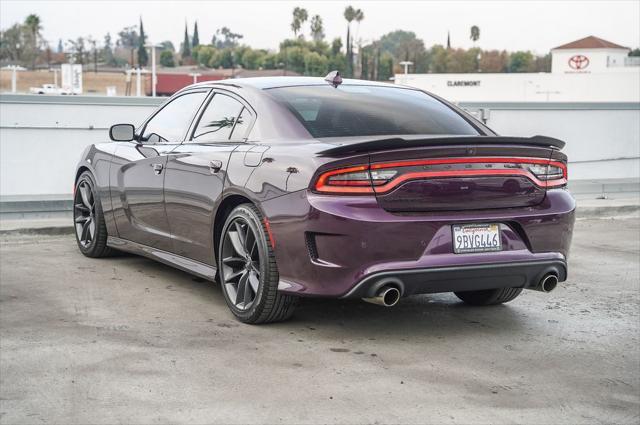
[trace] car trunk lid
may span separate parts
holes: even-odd
[[[370,154],[370,169],[376,197],[380,206],[386,210],[396,212],[451,211],[535,206],[543,202],[549,182],[538,174],[547,169],[554,149],[549,147],[508,144],[470,144],[466,145],[434,146],[375,152]],[[384,179],[385,183],[375,183]]]

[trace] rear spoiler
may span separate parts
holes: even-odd
[[[323,156],[329,156],[367,152],[391,149],[433,146],[452,145],[475,145],[498,144],[512,145],[513,144],[561,149],[565,146],[565,142],[554,138],[539,135],[531,137],[483,136],[443,136],[412,138],[393,137],[389,138],[373,139],[374,140],[362,138],[362,141],[350,141],[332,148],[319,152],[318,155]]]

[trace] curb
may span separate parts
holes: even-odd
[[[25,235],[45,235],[49,236],[64,235],[70,235],[74,233],[74,229],[73,226],[51,226],[47,227],[27,228],[22,228],[7,230],[0,230],[0,236]]]
[[[614,218],[618,217],[623,218],[629,218],[629,216],[637,216],[640,212],[640,205],[624,205],[620,206],[609,206],[587,207],[580,207],[576,208],[576,218],[586,219],[587,218]]]

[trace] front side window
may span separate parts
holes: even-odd
[[[217,92],[207,106],[200,119],[193,135],[193,141],[200,143],[226,141],[230,140],[232,132],[243,109],[243,105],[239,102],[231,97]]]
[[[267,91],[290,110],[314,138],[358,136],[401,135],[478,135],[479,131],[460,115],[443,103],[421,91],[391,87],[343,85],[336,88],[327,86],[305,86],[274,88]]]
[[[177,143],[182,142],[187,131],[195,114],[207,95],[207,91],[187,93],[173,99],[156,114],[146,125],[141,140],[142,142],[151,143]]]

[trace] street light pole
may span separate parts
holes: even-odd
[[[156,47],[161,47],[160,45],[154,44],[148,44],[144,46],[151,49],[152,74],[151,80],[152,96],[152,97],[156,97],[156,86],[157,82],[156,73]]]
[[[17,72],[26,70],[27,69],[20,66],[14,65],[9,65],[2,68],[3,69],[9,70],[12,72],[11,77],[11,92],[16,94],[17,90]]]
[[[410,61],[401,61],[399,64],[402,66],[404,66],[404,74],[407,75],[408,73],[408,67],[414,64]]]

